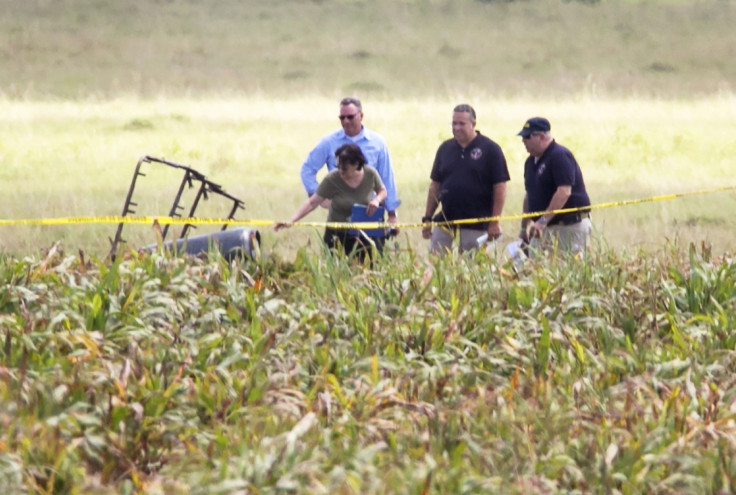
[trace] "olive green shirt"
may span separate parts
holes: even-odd
[[[316,194],[323,198],[331,199],[327,222],[346,222],[350,220],[353,204],[367,205],[373,196],[373,192],[378,193],[384,186],[378,172],[370,166],[364,166],[364,176],[360,184],[354,189],[343,181],[339,174],[339,170],[332,171],[323,179],[316,190]]]

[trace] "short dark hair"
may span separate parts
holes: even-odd
[[[476,115],[475,111],[472,106],[471,106],[467,104],[459,104],[454,108],[453,112],[457,112],[468,113],[470,116],[470,121],[473,123],[477,122],[476,121]]]
[[[358,170],[361,170],[367,163],[365,156],[360,148],[354,144],[345,144],[336,150],[335,155],[338,161],[338,166],[341,164],[358,164]]]
[[[358,110],[362,112],[362,106],[361,102],[358,98],[352,97],[344,97],[340,102],[340,106],[354,105]]]

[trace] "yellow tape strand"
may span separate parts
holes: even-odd
[[[736,186],[727,186],[718,188],[681,193],[670,194],[638,199],[602,203],[580,208],[570,208],[546,211],[524,213],[494,217],[487,217],[428,223],[400,223],[392,224],[384,222],[341,223],[331,222],[297,222],[292,225],[296,227],[310,227],[340,229],[414,228],[428,226],[441,226],[464,225],[494,221],[519,220],[526,218],[531,218],[550,213],[559,214],[578,212],[633,205],[650,202],[665,201],[689,196],[702,195],[735,190]],[[275,225],[277,221],[256,219],[246,220],[240,220],[205,218],[184,218],[161,216],[136,217],[132,216],[90,216],[86,217],[69,217],[26,219],[0,219],[0,226],[35,225],[45,226],[87,224],[132,224],[151,225],[155,223],[162,225],[204,225],[262,227]]]

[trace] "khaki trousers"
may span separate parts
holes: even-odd
[[[583,218],[580,222],[568,225],[559,224],[553,225],[548,225],[542,232],[541,238],[535,238],[530,241],[530,246],[533,251],[556,251],[561,253],[576,254],[584,254],[588,247],[592,226],[591,218]]]
[[[434,254],[444,254],[452,250],[452,246],[456,231],[445,227],[435,226],[432,230],[432,234],[430,240],[430,252]],[[479,230],[475,229],[456,229],[459,234],[459,252],[463,252],[478,248],[477,239],[488,232],[484,229]]]

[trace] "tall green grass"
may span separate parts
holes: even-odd
[[[292,263],[266,259],[228,263],[215,255],[207,259],[170,258],[159,254],[121,258],[111,265],[54,250],[41,259],[3,259],[0,263],[1,344],[0,349],[0,481],[8,493],[277,493],[285,491],[317,493],[729,493],[734,484],[733,339],[735,267],[731,259],[712,259],[707,251],[669,247],[652,256],[620,255],[611,250],[594,250],[587,261],[528,262],[518,273],[508,262],[477,253],[427,264],[411,252],[397,254],[367,269],[339,257],[313,255],[302,249]]]

